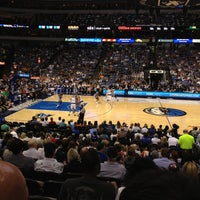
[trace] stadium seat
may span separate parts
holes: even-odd
[[[66,178],[66,174],[59,174],[52,172],[38,171],[34,171],[32,176],[32,180],[33,179],[41,181],[46,181],[50,180],[59,181],[64,181]]]
[[[44,185],[38,181],[31,179],[26,178],[26,180],[25,178],[29,194],[30,195],[43,195],[43,189],[42,185]]]
[[[29,195],[28,200],[56,200],[56,198],[49,197],[37,195],[32,195],[34,196],[30,196]]]
[[[44,191],[44,195],[50,197],[57,198],[58,195],[60,190],[63,183],[64,182],[59,181],[55,181],[49,180],[50,181],[45,181],[43,187]]]

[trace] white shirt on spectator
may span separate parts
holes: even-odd
[[[124,167],[125,166],[117,162],[104,161],[106,162],[102,163],[101,162],[101,167],[100,172],[98,176],[101,177],[110,177],[118,179],[123,180],[126,172],[126,168]]]
[[[177,146],[178,142],[178,139],[174,137],[169,137],[168,140],[168,144],[169,148],[171,146]]]
[[[14,130],[13,129],[10,133],[13,137],[18,138],[19,138],[17,132]]]
[[[41,171],[52,172],[57,173],[59,174],[63,172],[64,164],[59,162],[54,158],[48,158],[44,157],[46,158],[39,160],[37,160],[34,165],[34,170],[37,171]]]
[[[135,133],[134,137],[135,139],[139,136],[141,140],[143,138],[143,134],[138,132],[136,133]]]
[[[153,137],[151,140],[152,144],[156,144],[157,145],[161,140],[157,137]]]
[[[42,159],[44,158],[44,154],[41,154],[43,153],[39,151],[35,148],[29,148],[28,150],[24,151],[23,150],[23,155],[27,157],[30,157],[37,160]]]

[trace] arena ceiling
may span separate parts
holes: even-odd
[[[91,9],[117,9],[142,8],[156,7],[163,8],[171,8],[184,7],[193,8],[200,7],[200,1],[198,0],[1,0],[0,3],[0,7],[19,8],[27,8],[32,9],[30,8],[45,9],[70,9],[70,5],[72,8]]]

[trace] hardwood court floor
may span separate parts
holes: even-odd
[[[87,103],[86,108],[85,120],[94,122],[96,120],[100,123],[105,120],[108,122],[110,119],[115,124],[118,120],[121,122],[126,122],[129,126],[131,122],[132,123],[139,122],[142,126],[146,123],[149,125],[154,124],[157,128],[161,123],[163,126],[167,125],[171,126],[174,122],[180,126],[179,133],[181,133],[184,128],[191,130],[194,125],[200,127],[200,101],[194,100],[178,100],[166,99],[138,98],[126,98],[120,97],[118,101],[114,100],[111,102],[106,101],[105,97],[100,97],[100,103],[96,103],[96,102],[93,96],[82,96],[83,101]],[[68,117],[69,112],[65,111],[41,110],[23,109],[19,111],[6,117],[6,121],[26,122],[32,118],[35,115],[40,113],[51,114],[56,122],[59,116],[65,118],[66,122],[72,119],[77,122],[78,116],[69,115]],[[161,107],[172,108],[182,110],[186,112],[187,114],[183,116],[176,116],[172,117],[152,115],[146,113],[142,110],[149,107]],[[44,100],[45,101],[57,101],[58,99],[57,95],[54,95]],[[63,101],[70,102],[70,95],[63,95]]]

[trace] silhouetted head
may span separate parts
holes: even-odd
[[[92,174],[96,176],[99,173],[100,169],[100,161],[98,153],[94,148],[90,148],[88,149],[82,153],[81,158],[83,169],[86,174]]]
[[[28,192],[26,184],[24,177],[19,169],[15,166],[10,163],[4,161],[0,161],[0,197],[1,195],[0,199],[5,200],[27,200],[28,198]]]

